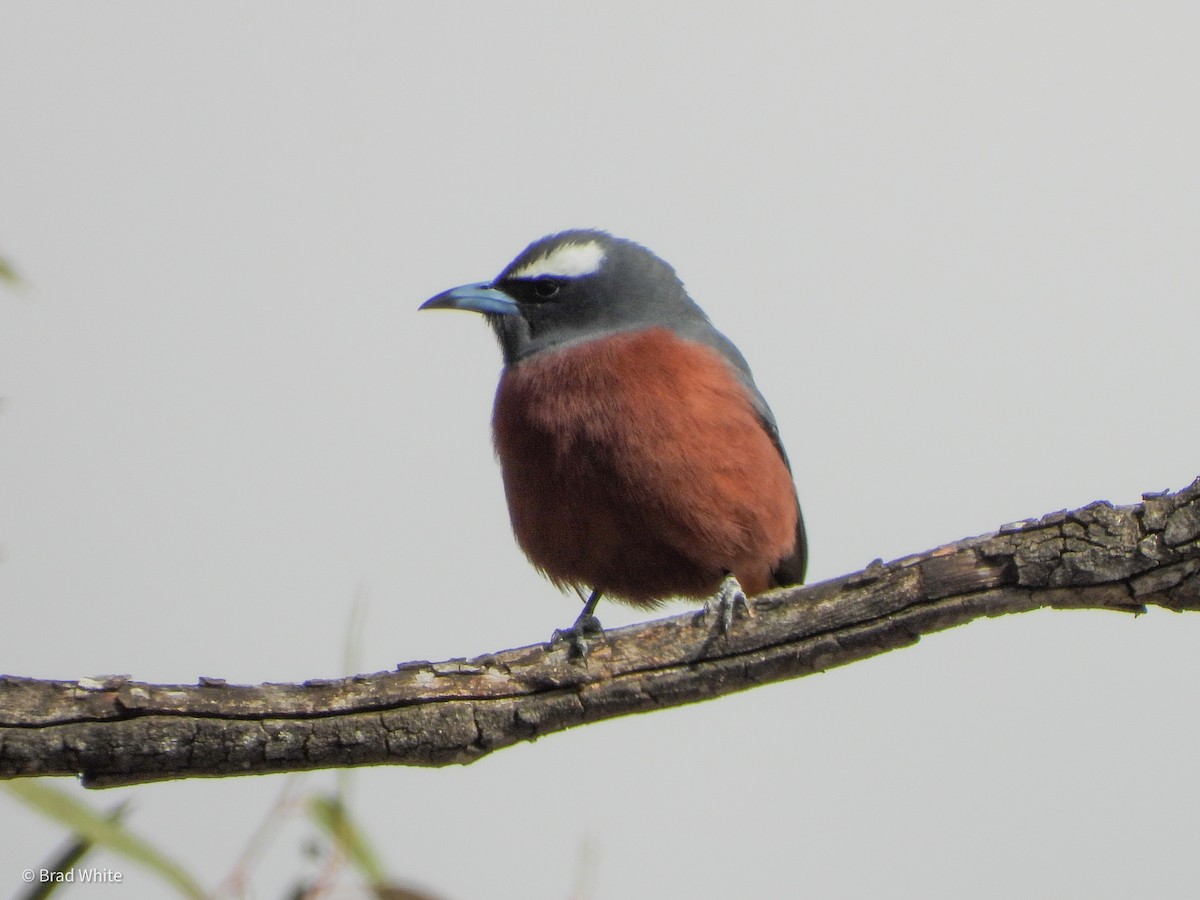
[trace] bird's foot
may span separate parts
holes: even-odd
[[[703,618],[715,617],[718,632],[724,634],[729,632],[732,626],[735,610],[740,607],[747,617],[753,618],[753,613],[747,602],[747,597],[737,578],[731,573],[725,576],[716,594],[706,601],[702,614]]]
[[[566,641],[569,645],[569,658],[586,661],[591,645],[591,639],[603,635],[603,628],[597,617],[585,611],[578,618],[572,626],[566,629],[555,629],[550,641],[551,647],[560,642]]]

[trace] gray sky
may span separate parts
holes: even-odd
[[[0,250],[29,280],[23,293],[0,290],[0,671],[47,678],[124,672],[151,681],[282,681],[341,674],[342,639],[356,594],[367,602],[362,671],[543,641],[578,609],[529,568],[512,541],[487,425],[500,356],[484,323],[468,315],[416,315],[417,304],[447,286],[492,277],[531,239],[567,227],[601,227],[646,244],[675,265],[699,303],[746,354],[779,420],[810,528],[814,582],[1054,509],[1183,486],[1200,473],[1196,335],[1200,317],[1200,8],[1193,3],[797,3],[776,12],[748,4],[51,4],[0,1]],[[359,771],[356,810],[392,871],[454,897],[564,898],[581,881],[592,898],[773,896],[1192,897],[1197,877],[1200,616],[1043,612],[964,626],[879,659],[706,704],[600,724],[507,750],[466,769]],[[168,784],[86,796],[105,805],[132,794],[133,821],[215,886],[284,782],[272,777]],[[51,852],[61,832],[1,796],[0,887]],[[256,897],[278,897],[299,868],[303,823],[294,819],[255,878]],[[126,872],[124,896],[161,897],[161,885],[122,861],[97,858]],[[637,620],[637,612],[601,605],[606,626]],[[333,783],[318,773],[299,792]]]

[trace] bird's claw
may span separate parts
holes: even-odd
[[[725,634],[731,630],[736,609],[740,607],[747,617],[753,618],[753,612],[748,604],[747,597],[735,575],[727,574],[715,595],[706,601],[702,614],[703,618],[715,617],[718,633]]]
[[[551,648],[558,643],[566,641],[569,645],[569,658],[586,660],[590,650],[591,638],[603,635],[603,628],[596,615],[584,614],[579,617],[572,626],[566,629],[555,629],[550,641]]]

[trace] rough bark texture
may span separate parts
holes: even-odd
[[[1041,608],[1100,608],[1139,613],[1149,604],[1179,611],[1200,609],[1200,484],[1200,479],[1176,494],[1146,494],[1142,504],[1120,508],[1102,502],[1005,526],[997,533],[961,541],[834,580],[758,598],[723,634],[700,611],[611,631],[595,644],[586,664],[569,658],[567,645],[537,645],[466,660],[405,663],[394,671],[337,680],[239,686],[205,678],[195,685],[150,685],[121,676],[65,682],[0,676],[0,777],[81,774],[85,785],[99,787],[195,776],[219,776],[386,763],[432,766],[469,763],[501,747],[593,721],[716,697],[764,683],[802,676],[912,644],[923,635],[978,618]]]

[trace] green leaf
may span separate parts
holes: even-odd
[[[309,801],[309,813],[314,822],[325,832],[353,863],[371,885],[382,885],[386,883],[386,877],[377,857],[364,836],[349,818],[343,805],[336,796],[317,796]]]
[[[0,282],[5,282],[12,286],[16,286],[20,283],[20,279],[15,270],[7,260],[0,256]]]
[[[160,876],[175,887],[183,896],[202,900],[206,896],[197,882],[177,863],[167,857],[151,845],[126,829],[123,823],[111,820],[105,815],[43,780],[21,779],[2,785],[11,794],[48,818],[55,820],[83,838],[123,856]]]
[[[88,838],[74,834],[69,844],[51,861],[42,867],[51,872],[64,873],[78,866],[94,846],[94,842]],[[51,880],[40,884],[32,884],[26,893],[19,895],[19,900],[42,900],[56,892],[65,882]],[[107,821],[116,822],[121,820],[128,808],[130,800],[126,799],[104,815]]]

